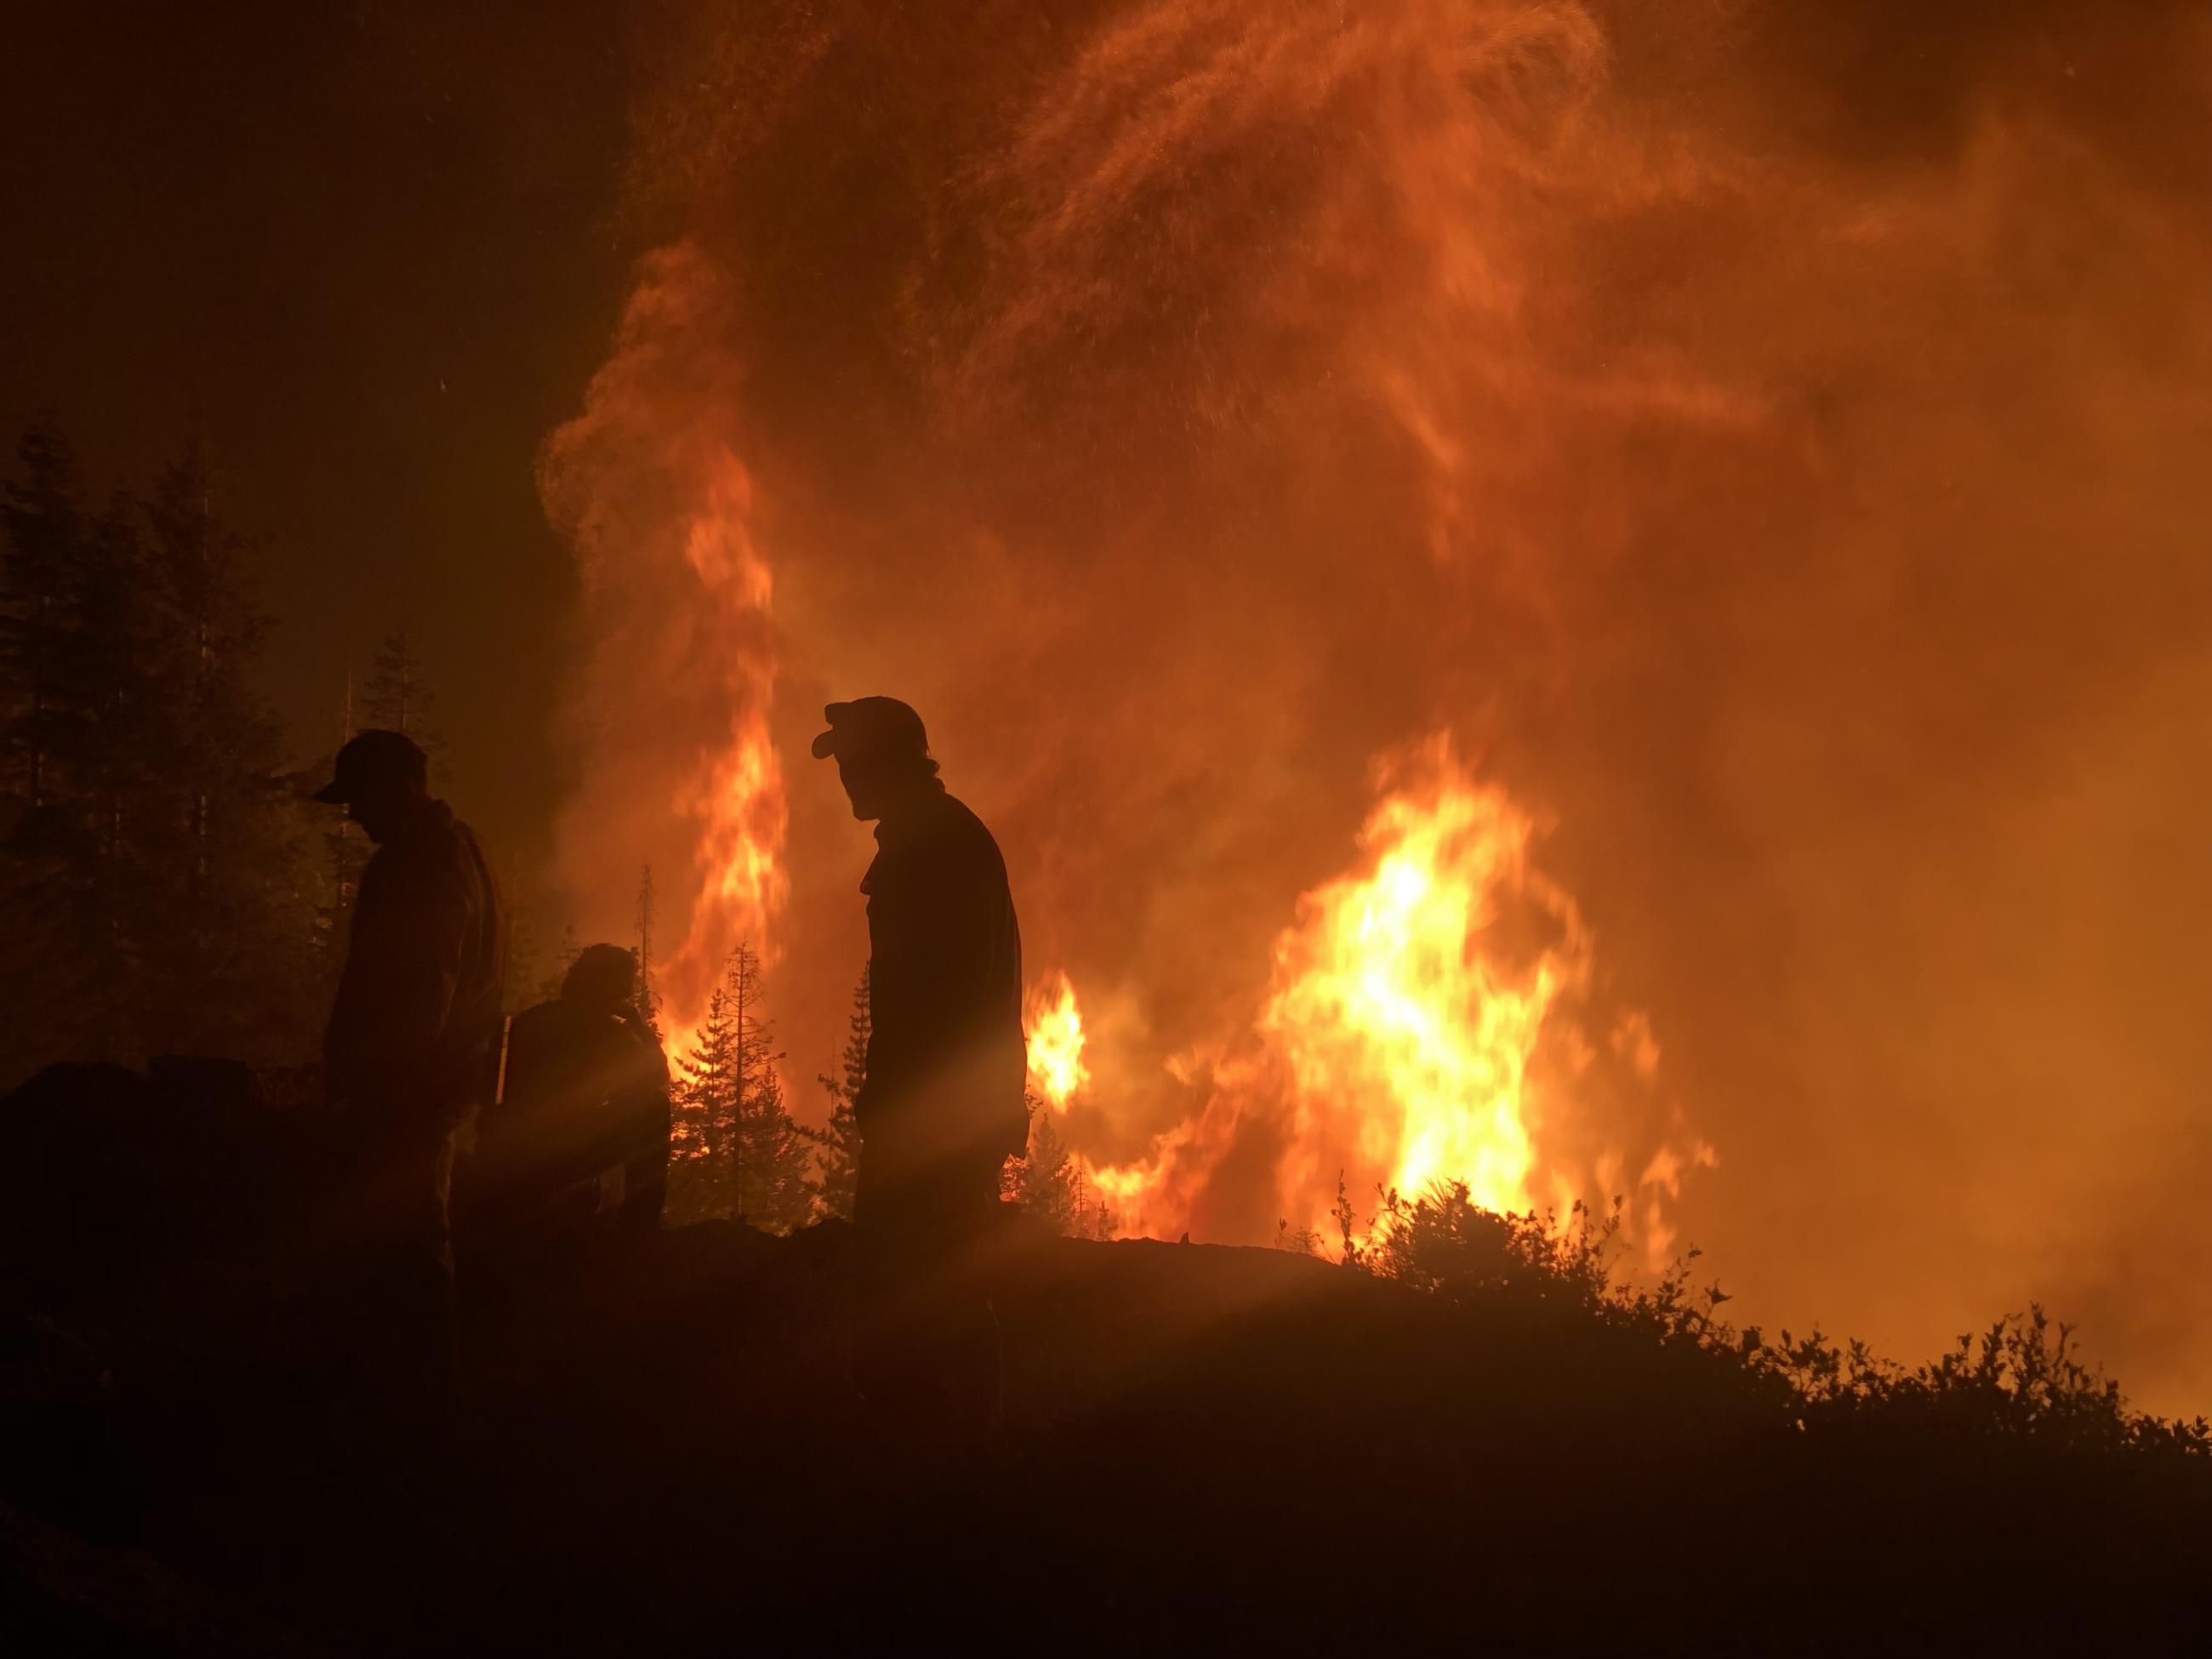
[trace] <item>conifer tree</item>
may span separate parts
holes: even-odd
[[[147,922],[158,912],[160,872],[143,855],[150,811],[159,812],[152,790],[165,757],[166,734],[157,716],[162,692],[149,654],[150,613],[144,581],[145,552],[136,504],[120,497],[92,526],[78,566],[70,698],[74,709],[71,797],[96,871],[82,891],[84,962],[90,976],[80,1005],[98,1019],[97,1050],[112,1055],[137,1044],[138,971],[149,943]]]
[[[1024,1097],[1030,1116],[1030,1136],[1023,1156],[1008,1163],[1001,1182],[1001,1197],[1060,1235],[1104,1241],[1113,1239],[1119,1229],[1119,1218],[1088,1179],[1084,1160],[1069,1148],[1058,1130],[1055,1114],[1033,1094]]]
[[[191,447],[143,502],[124,495],[95,518],[86,510],[65,441],[48,428],[27,434],[0,508],[5,557],[0,567],[0,769],[7,793],[0,836],[0,895],[9,921],[1,953],[19,994],[0,1057],[10,1075],[64,1056],[136,1060],[160,1049],[228,1054],[260,1062],[295,1061],[311,1046],[316,1016],[314,878],[305,818],[286,775],[276,721],[250,687],[264,623],[250,596],[247,540],[220,516],[205,447]]]
[[[71,710],[65,684],[74,643],[77,574],[87,536],[82,487],[73,448],[57,428],[40,422],[26,432],[16,448],[20,476],[10,479],[0,498],[0,584],[4,584],[5,606],[0,613],[0,760],[4,763],[6,793],[20,809],[34,810],[49,803],[56,789],[56,751]]]
[[[146,506],[146,585],[152,612],[148,658],[158,684],[159,763],[150,769],[145,853],[153,867],[141,903],[146,921],[141,1005],[149,1047],[262,1058],[295,1055],[309,1039],[317,1015],[310,968],[316,892],[307,825],[289,787],[278,725],[250,677],[268,622],[253,599],[248,568],[252,544],[217,512],[216,482],[206,444],[197,441],[161,476]]]
[[[787,1110],[777,1067],[785,1056],[774,1048],[773,1027],[765,1012],[763,975],[757,953],[742,943],[732,954],[722,981],[711,994],[706,1016],[689,1054],[682,1058],[672,1097],[675,1125],[668,1209],[673,1221],[730,1217],[765,1231],[786,1232],[811,1218],[814,1194],[810,1137]]]
[[[676,1223],[727,1213],[726,1149],[733,1112],[738,1066],[737,1028],[727,991],[719,985],[711,992],[707,1012],[689,1053],[679,1059],[672,1093],[672,1116],[669,1218]]]
[[[653,945],[657,899],[649,862],[642,866],[637,898],[638,948],[637,1009],[656,1042],[665,1047],[665,1036],[659,1020],[660,1001],[653,968]]]
[[[733,952],[725,980],[736,1030],[736,1070],[731,1149],[733,1213],[740,1219],[765,1231],[785,1233],[809,1220],[814,1206],[810,1140],[787,1109],[777,1066],[786,1056],[774,1048],[773,1027],[765,1012],[763,975],[757,953],[742,941]]]
[[[840,1076],[817,1075],[817,1080],[832,1103],[830,1117],[823,1127],[808,1132],[817,1146],[817,1172],[815,1182],[815,1202],[819,1215],[850,1220],[854,1212],[860,1137],[854,1109],[866,1077],[868,1044],[872,1030],[872,1009],[869,970],[865,965],[853,995],[847,1039],[840,1056]]]
[[[108,885],[100,862],[100,841],[80,791],[83,767],[77,751],[88,726],[73,670],[83,625],[83,568],[90,538],[80,477],[72,447],[58,428],[41,423],[25,433],[17,448],[17,471],[0,495],[0,961],[15,1005],[0,1048],[0,1087],[51,1060],[70,1055],[129,1057],[127,1041],[116,1047],[112,1018],[123,986],[100,970],[101,902]]]
[[[434,757],[442,753],[446,740],[438,721],[437,702],[425,672],[418,634],[410,620],[403,620],[380,643],[362,685],[362,726],[402,732]]]
[[[1009,1162],[1002,1179],[1001,1195],[1055,1231],[1065,1235],[1074,1231],[1080,1175],[1079,1167],[1054,1127],[1052,1113],[1033,1094],[1024,1097],[1029,1113],[1030,1136],[1024,1157]]]
[[[1074,1237],[1104,1242],[1113,1240],[1120,1231],[1120,1218],[1106,1202],[1105,1194],[1088,1180],[1082,1159],[1076,1159],[1076,1183],[1072,1224],[1068,1231]]]

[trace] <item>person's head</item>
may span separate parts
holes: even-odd
[[[393,837],[410,811],[429,799],[427,757],[413,740],[400,732],[374,729],[362,732],[344,744],[337,756],[332,781],[313,795],[316,801],[344,805],[351,820],[361,824],[369,838],[381,845]]]
[[[572,963],[562,981],[561,1000],[600,1012],[610,1012],[633,1000],[638,969],[636,957],[629,948],[603,942],[585,947]]]
[[[827,705],[824,713],[830,728],[813,740],[812,753],[817,760],[834,757],[856,819],[879,819],[896,809],[900,801],[931,784],[939,769],[930,757],[925,727],[913,708],[892,697],[869,696]]]

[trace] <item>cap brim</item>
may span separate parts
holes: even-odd
[[[336,805],[349,805],[348,793],[337,781],[334,781],[313,794],[312,799],[319,803]]]
[[[813,741],[811,746],[811,756],[817,760],[827,758],[835,754],[838,736],[837,732],[833,728],[819,734]]]

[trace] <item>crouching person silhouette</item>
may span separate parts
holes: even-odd
[[[920,716],[902,701],[874,696],[826,707],[829,726],[813,743],[815,758],[834,758],[856,819],[875,821],[878,851],[862,883],[869,920],[872,1034],[854,1114],[860,1135],[854,1217],[883,1296],[880,1316],[863,1335],[862,1386],[877,1411],[927,1431],[933,1423],[956,1436],[996,1416],[999,1368],[995,1320],[975,1269],[999,1210],[1002,1167],[1026,1142],[1019,932],[1002,856],[989,831],[940,781]]]
[[[633,951],[611,943],[585,946],[567,970],[557,997],[517,1013],[509,1024],[503,1091],[479,1115],[465,1204],[456,1203],[464,1291],[497,1306],[603,1235],[647,1233],[658,1227],[665,1197],[671,1130],[668,1071],[659,1038],[635,1005],[639,963]]]

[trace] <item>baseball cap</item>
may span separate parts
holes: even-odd
[[[886,696],[873,696],[826,705],[823,714],[830,728],[815,738],[811,750],[815,759],[906,750],[919,757],[927,756],[928,747],[925,728],[918,714],[904,702]]]
[[[364,795],[399,783],[427,780],[428,759],[421,747],[402,732],[373,728],[357,734],[341,748],[335,760],[333,781],[313,795],[314,801],[339,805],[350,804]]]

